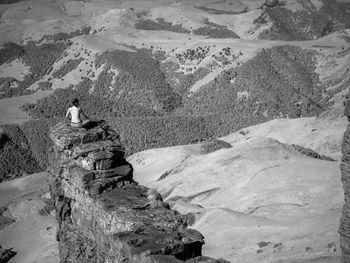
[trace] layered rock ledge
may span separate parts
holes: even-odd
[[[185,218],[180,214],[170,209],[157,192],[139,185],[133,181],[133,168],[124,157],[124,151],[117,134],[105,123],[99,123],[87,130],[80,128],[73,128],[67,123],[61,122],[51,129],[50,137],[54,143],[54,148],[50,158],[50,183],[51,195],[55,202],[56,216],[59,225],[57,236],[59,242],[60,258],[61,262],[164,262],[224,262],[201,256],[201,249],[204,242],[203,236],[197,231],[187,228]]]

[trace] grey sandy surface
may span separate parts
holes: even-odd
[[[38,173],[23,178],[5,182],[0,184],[0,206],[7,206],[8,210],[2,215],[15,219],[14,223],[0,230],[0,244],[7,249],[11,248],[18,253],[11,259],[10,263],[59,263],[58,248],[58,244],[55,239],[56,229],[56,221],[54,215],[41,216],[38,211],[46,204],[41,200],[40,195],[47,193],[48,187],[46,177],[47,173]]]

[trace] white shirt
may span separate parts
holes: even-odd
[[[80,115],[81,109],[75,106],[73,106],[69,108],[67,112],[66,117],[68,117],[70,113],[71,117],[71,122],[75,123],[79,123],[81,122]]]

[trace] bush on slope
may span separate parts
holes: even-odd
[[[41,170],[35,159],[32,156],[29,151],[21,148],[14,143],[10,140],[3,144],[0,148],[0,164],[1,162],[0,171],[0,182],[18,177],[21,177],[24,173],[29,174],[35,173]]]
[[[34,157],[24,133],[19,125],[11,124],[13,125],[5,125],[2,127],[3,131],[2,137],[0,145],[0,161],[1,165],[0,170],[0,182],[6,180],[18,177],[23,175],[23,173],[29,174],[41,171],[40,165]]]
[[[226,27],[228,26],[221,25],[211,22],[210,22],[208,18],[204,18],[206,19],[203,19],[203,23],[207,26],[197,28],[193,30],[193,34],[196,35],[204,35],[209,37],[210,38],[239,38],[239,37],[236,33],[231,30]]]
[[[0,160],[7,160],[7,163],[2,170],[1,175],[4,179],[9,173],[19,177],[23,172],[27,173],[31,173],[43,171],[48,166],[48,154],[52,144],[49,138],[49,128],[62,119],[41,119],[39,120],[30,120],[20,125],[14,124],[6,125],[2,126],[5,138],[0,147],[2,150],[0,153]],[[9,165],[14,166],[11,170]],[[22,160],[27,159],[27,162]]]
[[[244,63],[241,67],[235,68],[225,71],[212,81],[203,87],[191,97],[183,101],[184,107],[180,112],[183,114],[194,114],[198,115],[224,113],[232,113],[236,116],[245,116],[248,121],[255,116],[262,118],[261,122],[268,119],[287,116],[291,117],[310,116],[314,116],[325,110],[327,103],[324,98],[325,89],[319,83],[318,76],[315,72],[315,64],[314,53],[294,46],[280,46],[260,51],[255,58]]]
[[[182,24],[174,24],[170,22],[166,22],[164,18],[157,18],[155,21],[150,19],[141,19],[134,25],[136,29],[147,30],[161,30],[175,32],[181,33],[185,33],[189,34],[191,32],[190,31],[183,27]]]
[[[201,154],[206,154],[214,152],[221,149],[230,148],[233,146],[227,142],[220,140],[219,140],[215,138],[215,139],[207,141],[201,145]]]
[[[23,149],[29,149],[28,145],[28,141],[25,135],[20,127],[20,125],[16,124],[11,124],[7,125],[3,125],[2,127],[3,133],[7,138],[7,140],[9,140],[19,147]]]
[[[71,107],[71,101],[75,98],[79,99],[81,105],[87,115],[92,118],[99,118],[129,116],[146,116],[155,115],[155,111],[123,101],[115,102],[110,99],[95,95],[91,95],[84,89],[88,89],[88,86],[82,87],[79,86],[75,89],[71,88],[61,89],[56,89],[54,93],[46,97],[39,100],[34,104],[26,104],[21,108],[28,113],[31,117],[36,119],[41,118],[45,118],[64,117],[69,107]]]
[[[91,29],[91,27],[89,26],[85,26],[81,29],[79,29],[69,33],[61,32],[51,35],[47,35],[43,36],[41,40],[38,42],[47,41],[55,42],[58,41],[62,41],[70,39],[77,36],[83,35],[87,35],[90,33]]]
[[[289,41],[302,40],[311,40],[319,38],[340,29],[349,28],[350,26],[350,18],[349,14],[350,10],[350,3],[330,0],[322,0],[322,5],[319,10],[313,5],[311,1],[304,1],[303,5],[305,10],[293,11],[283,7],[266,8],[260,17],[253,22],[257,24],[266,24],[269,20],[273,23],[272,27],[262,32],[259,36],[260,39],[281,40]]]
[[[125,118],[107,118],[107,122],[119,133],[127,151],[127,155],[151,148],[175,146],[176,145],[183,145],[195,143],[229,134],[242,128],[259,122],[260,120],[256,118],[247,121],[244,117],[240,116],[237,117],[230,113],[221,113],[219,114],[212,114],[200,116],[168,116]]]
[[[135,52],[130,52],[118,50],[107,51],[97,57],[95,62],[97,67],[105,63],[104,70],[99,77],[95,85],[94,92],[100,96],[105,96],[132,102],[147,108],[162,110],[170,112],[181,106],[181,96],[174,92],[167,82],[163,72],[160,69],[159,61],[153,58],[149,51],[145,50],[135,50]],[[118,74],[114,79],[114,84],[111,85],[112,76],[110,72],[111,69],[118,69]]]
[[[204,118],[191,116],[166,116],[162,117],[146,117],[124,118],[108,118],[107,122],[111,124],[114,129],[119,133],[123,142],[127,150],[127,156],[142,150],[159,147],[173,146],[193,143],[201,141],[206,138],[207,138],[213,135],[208,133],[205,124]]]
[[[36,160],[42,172],[47,168],[48,162],[48,156],[53,144],[49,136],[49,128],[59,122],[61,119],[52,118],[52,119],[31,120],[23,123],[20,127],[24,134],[28,142],[28,146],[32,153],[33,158]]]
[[[23,46],[17,44],[11,43],[5,44],[4,48],[0,49],[0,65],[11,62],[16,59],[21,59],[25,65],[29,66],[30,73],[27,74],[22,81],[17,81],[18,87],[11,87],[7,85],[2,86],[0,90],[0,98],[6,98],[10,97],[23,95],[32,91],[26,90],[26,89],[35,82],[39,80],[44,76],[51,70],[54,63],[62,56],[64,51],[70,44],[69,42],[45,43],[46,44],[37,45],[35,42],[31,41]]]

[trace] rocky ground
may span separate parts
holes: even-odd
[[[340,143],[346,123],[346,119],[327,126],[322,126],[333,122],[326,119],[305,118],[296,120],[275,120],[239,131],[221,139],[232,146],[211,147],[213,150],[202,150],[210,148],[210,144],[182,146],[149,150],[135,154],[128,159],[135,167],[135,179],[145,185],[157,189],[171,206],[182,213],[193,215],[193,227],[208,237],[203,251],[211,256],[220,255],[231,262],[250,262],[254,261],[265,262],[340,262],[340,253],[338,229],[344,197],[340,178],[339,161],[330,161],[311,158],[296,151],[290,144],[298,144],[318,150],[323,154],[340,159]]]

